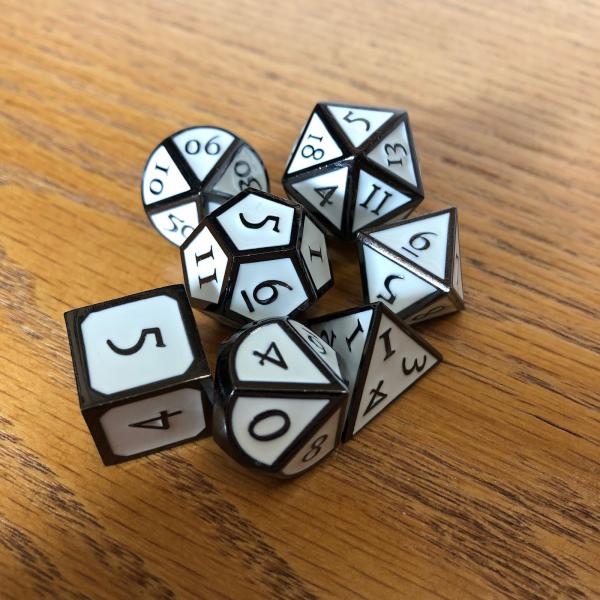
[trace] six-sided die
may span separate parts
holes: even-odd
[[[394,312],[409,323],[415,323],[460,310],[464,308],[457,211],[454,207],[392,224],[388,224],[366,230],[359,233],[358,240],[364,298],[366,302],[383,302]]]
[[[186,288],[192,305],[234,326],[270,317],[293,315],[313,304],[333,283],[324,233],[300,205],[267,193],[247,190],[236,196],[205,218],[180,248]]]
[[[269,191],[268,176],[261,158],[251,146],[228,130],[209,126],[196,126],[179,131],[166,138],[153,150],[146,164],[142,178],[141,191],[144,208],[153,226],[169,241],[179,246],[197,226],[201,219],[240,191],[248,188]]]
[[[242,464],[279,477],[292,477],[301,474],[325,458],[339,443],[345,416],[348,394],[347,387],[343,380],[337,356],[333,349],[305,326],[291,319],[273,318],[246,326],[222,345],[218,356],[215,379],[215,397],[213,419],[213,434],[218,444],[231,456]]]
[[[114,464],[210,434],[212,384],[209,370],[193,316],[183,285],[173,285],[69,311],[65,315],[81,409],[104,464]]]
[[[351,438],[442,360],[441,354],[381,303],[377,302],[309,320],[308,326],[337,352],[342,372],[348,385],[350,398],[343,436],[344,442]]]
[[[289,157],[282,182],[288,196],[304,205],[326,229],[344,239],[353,239],[359,230],[390,220],[406,217],[423,200],[424,191],[407,111],[331,103],[319,103],[315,107]]]

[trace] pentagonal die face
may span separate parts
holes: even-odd
[[[358,231],[385,221],[404,218],[422,201],[424,193],[419,168],[407,113],[403,111],[327,103],[321,103],[316,106],[290,156],[283,179],[284,188],[290,197],[303,204],[328,231],[345,239],[353,239]]]
[[[203,216],[213,211],[238,192],[247,188],[268,191],[269,187],[268,177],[261,159],[252,147],[229,131],[216,127],[200,126],[186,129],[176,133],[163,140],[151,154],[145,167],[142,179],[141,191],[144,208],[153,226],[171,243],[180,246],[198,225]]]
[[[217,388],[216,409],[214,415],[215,439],[230,455],[243,464],[280,477],[291,477],[303,473],[325,458],[338,445],[345,410],[347,390],[341,379],[336,353],[301,324],[283,319],[269,319],[245,330],[222,348],[217,365]],[[306,341],[308,337],[316,339],[313,343]]]

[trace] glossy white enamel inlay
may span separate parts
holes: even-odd
[[[288,245],[290,241],[294,214],[294,210],[291,206],[283,204],[252,193],[236,203],[216,218],[239,250],[244,250]]]
[[[331,274],[326,244],[325,236],[322,232],[307,215],[305,215],[301,244],[301,254],[308,271],[317,291],[331,280]]]
[[[364,244],[364,258],[369,298],[370,302],[382,301],[396,314],[436,291],[436,288],[426,281]]]
[[[344,168],[333,171],[292,184],[292,186],[297,192],[330,222],[339,229],[341,228],[345,194],[347,182],[348,168]]]
[[[383,314],[372,353],[371,359],[361,397],[358,403],[358,410],[353,433],[356,433],[393,401],[412,383],[427,373],[436,364],[437,359],[412,338],[401,330],[398,326]]]
[[[457,311],[457,307],[452,303],[448,295],[443,295],[405,320],[409,324],[420,322],[452,313]]]
[[[411,202],[411,198],[390,186],[368,173],[361,170],[359,176],[358,185],[355,201],[353,225],[353,231],[356,231],[367,226],[371,222],[382,217],[403,205]]]
[[[333,349],[322,339],[307,327],[298,322],[293,320],[288,321],[307,343],[308,347],[318,359],[322,362],[339,377],[341,378],[342,376],[337,355]]]
[[[268,186],[266,174],[263,166],[256,152],[246,145],[242,145],[239,149],[219,180],[215,185],[213,190],[232,196],[242,191],[248,187],[268,192]]]
[[[381,127],[387,120],[393,116],[393,112],[353,107],[345,107],[333,105],[327,105],[327,108],[334,118],[337,123],[355,147],[359,146]]]
[[[392,227],[369,234],[374,238],[427,271],[441,279],[445,278],[445,272],[448,253],[452,251],[448,244],[448,236],[450,216],[448,212],[430,217],[424,217],[408,223],[400,223]]]
[[[288,475],[295,475],[304,471],[310,468],[325,458],[335,448],[340,416],[340,409],[326,421],[282,470],[283,474]]]
[[[231,430],[237,442],[244,452],[253,459],[267,465],[272,465],[296,440],[303,430],[315,420],[319,414],[330,402],[325,399],[299,399],[240,397],[236,400],[231,416]],[[265,417],[260,416],[269,411]],[[273,411],[279,411],[274,416]],[[264,439],[270,437],[274,439]]]
[[[367,156],[381,166],[416,187],[416,178],[407,131],[406,125],[403,121],[377,145]]]
[[[462,279],[461,261],[460,254],[460,248],[458,230],[458,225],[456,228],[456,235],[454,249],[454,261],[452,283],[453,287],[457,292],[460,298],[464,300],[464,295]]]
[[[304,352],[277,323],[270,323],[257,328],[250,332],[239,344],[235,352],[235,366],[237,377],[242,381],[284,383],[307,383],[312,384],[327,383],[328,379],[323,374]]]
[[[195,202],[191,202],[186,204],[174,207],[150,216],[151,221],[157,230],[167,239],[175,245],[180,246],[198,225],[198,214]]]
[[[209,199],[205,202],[205,206],[206,214],[210,214],[224,204],[228,200],[224,199],[219,199],[218,200],[216,196]]]
[[[109,409],[99,420],[113,454],[120,456],[129,456],[186,440],[198,436],[206,428],[201,391],[189,388],[184,388]]]
[[[159,201],[164,200],[190,190],[190,187],[171,157],[165,147],[161,145],[153,152],[148,161],[144,174],[142,188],[142,195],[144,204],[149,205]]]
[[[193,355],[176,300],[164,295],[134,301],[90,313],[80,324],[91,387],[100,393],[111,394],[184,374],[193,362]]]
[[[208,302],[218,302],[221,290],[225,282],[224,277],[229,259],[208,228],[203,226],[184,252],[184,263],[187,275],[190,293],[192,297]]]
[[[293,263],[288,257],[274,260],[261,261],[241,264],[236,280],[230,306],[231,310],[254,321],[269,317],[282,316],[287,316],[308,299]]]
[[[188,129],[172,137],[181,154],[188,163],[199,180],[203,181],[212,170],[219,160],[235,139],[233,135],[219,128],[203,127]]]
[[[310,119],[309,124],[296,148],[295,154],[287,171],[288,175],[303,169],[313,167],[342,156],[341,150],[336,142],[324,125],[320,117],[314,112]]]

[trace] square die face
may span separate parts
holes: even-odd
[[[81,321],[80,328],[82,344],[90,387],[99,394],[110,395],[184,375],[194,362],[194,354],[186,331],[178,301],[170,295],[165,294],[133,300],[91,312]]]

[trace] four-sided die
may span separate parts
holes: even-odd
[[[342,372],[349,387],[349,405],[342,440],[347,441],[355,435],[367,424],[442,360],[441,354],[382,304],[378,302],[323,316],[309,321],[308,326],[337,352]]]
[[[218,444],[230,455],[240,463],[280,477],[291,477],[301,474],[325,458],[339,443],[345,416],[348,395],[335,351],[309,329],[296,321],[284,318],[273,318],[247,326],[222,345],[218,356],[215,379],[215,397],[213,417],[213,434]]]
[[[179,246],[198,224],[200,220],[234,195],[247,188],[269,191],[268,176],[260,156],[251,146],[231,132],[220,128],[205,126],[186,128],[166,138],[153,150],[146,164],[142,179],[141,191],[144,208],[153,226],[169,241]]]
[[[406,111],[320,102],[314,109],[289,157],[282,182],[288,196],[301,203],[315,216],[326,229],[344,239],[353,239],[361,229],[387,221],[406,217],[423,200],[424,192],[408,116]]]
[[[191,304],[234,326],[270,317],[293,315],[313,304],[333,284],[324,233],[300,205],[267,193],[248,190],[239,194],[206,217],[180,248],[186,287]]]
[[[458,217],[456,208],[450,208],[393,224],[382,225],[359,233],[358,239],[364,299],[367,303],[381,301],[408,323],[414,323],[461,310],[464,306],[458,228]]]
[[[183,285],[175,285],[69,311],[65,315],[81,409],[104,464],[113,464],[208,435],[210,431],[212,384],[209,370],[193,316]]]

